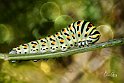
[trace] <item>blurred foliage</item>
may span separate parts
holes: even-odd
[[[99,42],[101,42],[114,38],[124,37],[124,1],[122,0],[76,0],[78,1],[70,0],[0,0],[0,52],[3,53],[8,53],[11,48],[15,47],[20,44],[29,42],[30,41],[38,39],[47,35],[53,34],[57,31],[58,31],[74,21],[79,20],[86,20],[91,21],[94,25],[99,26],[98,30],[99,29],[102,35],[102,36]],[[123,68],[124,62],[124,46],[119,46],[121,47],[116,47],[103,49],[92,52],[81,53],[76,56],[62,58],[39,61],[35,63],[32,61],[23,61],[19,63],[12,63],[12,64],[8,62],[0,61],[0,83],[83,83],[123,83],[124,79],[123,77],[124,71],[123,72],[124,66]]]

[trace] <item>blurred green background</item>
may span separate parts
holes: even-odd
[[[12,48],[17,46],[20,44],[27,43],[33,40],[36,40],[59,31],[71,23],[78,20],[86,20],[92,22],[96,26],[97,26],[101,33],[101,39],[98,41],[101,42],[106,41],[110,39],[124,37],[124,0],[0,0],[0,53],[8,53]],[[60,58],[54,59],[42,60],[37,62],[29,61],[23,61],[19,63],[10,63],[7,61],[0,61],[0,83],[123,83],[124,79],[123,74],[124,76],[124,46],[117,46],[119,47],[106,48],[97,50],[94,52],[89,52],[77,54],[69,57]]]

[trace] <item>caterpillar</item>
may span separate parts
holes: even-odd
[[[17,47],[12,49],[9,53],[10,54],[28,54],[39,53],[52,52],[61,51],[65,51],[76,46],[78,47],[82,47],[87,46],[90,44],[93,44],[98,41],[101,35],[100,35],[99,31],[97,31],[95,26],[90,22],[83,20],[80,20],[76,21],[70,24],[67,28],[63,28],[61,31],[56,33],[57,34],[50,35],[44,38],[42,38],[38,40],[29,42],[30,43],[20,45]]]

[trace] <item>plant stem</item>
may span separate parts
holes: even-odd
[[[50,53],[38,54],[2,54],[1,52],[0,56],[0,59],[7,60],[32,60],[37,59],[52,58],[62,57],[66,56],[64,57],[78,53],[87,52],[88,51],[92,51],[98,49],[110,47],[115,46],[123,45],[124,43],[124,38],[119,38],[121,39],[117,39],[109,40],[109,41],[96,44],[91,45],[89,46],[83,47],[81,48],[77,47],[70,49],[68,49],[68,50],[64,52],[60,51],[54,53]]]

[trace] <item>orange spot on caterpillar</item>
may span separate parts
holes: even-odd
[[[76,25],[79,26],[80,26],[80,24]]]
[[[55,34],[58,36],[61,34],[57,33]]]
[[[94,25],[91,23],[90,22],[89,27],[92,27]]]
[[[74,29],[72,28],[74,27],[70,27],[70,30]]]
[[[70,39],[70,36],[67,36],[67,39]]]
[[[61,39],[60,42],[64,42],[64,39]]]
[[[27,48],[27,46],[24,46],[24,48]]]
[[[37,44],[33,44],[32,47],[35,48]]]
[[[74,34],[71,35],[74,37]]]
[[[62,29],[62,32],[66,33],[67,32],[66,29]]]
[[[64,30],[65,34],[67,32],[65,28]]]
[[[27,49],[28,47],[28,45],[26,44],[24,44],[22,45],[24,49]]]
[[[45,46],[47,44],[45,43],[41,44]]]
[[[52,43],[54,46],[56,42],[52,42]]]
[[[80,32],[77,33],[80,34]]]

